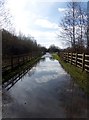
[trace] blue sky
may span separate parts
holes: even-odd
[[[66,6],[65,0],[64,2],[63,2],[56,0],[44,0],[46,1],[40,0],[8,0],[7,5],[8,9],[9,8],[14,20],[15,27],[16,33],[19,33],[19,31],[26,35],[30,35],[34,37],[38,43],[42,45],[47,47],[47,48],[52,44],[54,44],[60,47],[60,48],[64,48],[65,46],[65,42],[61,40],[61,37],[58,41],[57,37],[57,33],[59,33],[60,35],[61,27],[58,27],[62,18],[63,17]]]

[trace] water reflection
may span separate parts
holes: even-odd
[[[54,59],[51,55],[50,60],[54,61]]]
[[[28,72],[22,77],[22,83],[20,80],[21,80],[21,77],[19,77],[20,79],[8,92],[7,90],[7,95],[11,97],[11,102],[6,102],[9,104],[8,105],[3,107],[3,116],[7,118],[13,117],[26,118],[70,118],[86,118],[87,116],[87,100],[86,95],[75,83],[72,79],[69,74],[67,74],[61,66],[58,61],[54,60],[54,62],[51,57],[52,57],[48,52],[46,55],[42,56],[42,59],[34,66],[28,70],[24,70]],[[9,101],[9,98],[7,98],[7,101]],[[4,104],[4,99],[3,102]]]
[[[28,76],[29,77],[33,75],[35,73],[36,67],[33,67],[32,69],[27,72]]]
[[[49,53],[47,53],[41,57],[41,59],[37,61],[36,63],[35,62],[33,66],[27,66],[25,69],[22,70],[22,71],[15,75],[13,78],[10,79],[10,80],[8,80],[8,82],[6,82],[3,84],[3,88],[6,88],[8,90],[12,87],[20,80],[22,81],[22,78],[24,78],[24,76],[28,73],[28,77],[31,77],[35,73],[36,67],[40,62],[44,62],[48,56],[48,58],[51,58],[52,56]],[[33,66],[34,66],[34,67]]]
[[[40,61],[44,62],[46,58],[45,57],[44,55],[40,60]]]
[[[39,64],[40,60],[37,61],[34,63],[34,65],[31,66],[31,65],[27,66],[21,71],[9,80],[2,85],[3,88],[5,88],[6,90],[8,90],[12,87],[20,80],[22,81],[22,78],[24,78],[25,75],[28,73],[28,75],[29,77],[34,74],[35,71],[35,69],[33,71],[32,66],[33,68],[36,68],[37,64]],[[34,67],[33,66],[34,66]],[[32,69],[32,70],[31,69]]]
[[[87,94],[86,94],[82,91],[83,90],[79,88],[77,84],[75,84],[75,81],[71,79],[68,85],[69,86],[67,86],[60,92],[59,90],[59,101],[61,101],[61,105],[65,110],[67,119],[68,118],[87,118],[88,116],[88,111],[87,107],[88,105],[88,101]]]

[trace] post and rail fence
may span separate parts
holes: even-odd
[[[2,73],[8,70],[12,70],[18,66],[19,66],[27,62],[28,61],[29,61],[36,57],[40,55],[41,54],[33,53],[28,53],[30,54],[19,55],[7,56],[3,56],[2,59]]]
[[[74,66],[78,67],[83,71],[85,71],[89,73],[89,54],[81,53],[83,54],[75,53],[71,53],[62,52],[58,55],[62,58],[61,59],[71,64],[72,65],[76,65]]]

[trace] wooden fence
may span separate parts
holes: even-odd
[[[32,54],[34,53],[29,53],[31,54],[18,55],[8,56],[4,56],[2,59],[2,72],[4,72],[11,69],[12,70],[18,66],[19,66],[23,64],[28,61],[32,60],[34,57],[38,56],[38,54],[36,53]]]
[[[65,53],[64,52],[60,53],[60,55],[61,59],[71,64],[72,65],[76,65],[74,66],[81,68],[79,69],[83,69],[81,70],[84,71],[89,72],[89,55],[84,53],[81,54],[77,53]]]

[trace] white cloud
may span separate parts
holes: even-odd
[[[66,10],[66,8],[58,8],[58,11],[61,12],[65,12]]]
[[[59,28],[57,27],[59,26],[55,23],[53,23],[46,19],[37,19],[35,22],[35,24],[40,26],[44,28],[55,29]]]
[[[63,48],[64,46],[64,44],[62,40],[57,38],[57,34],[55,33],[58,33],[58,30],[54,31],[42,31],[34,30],[30,30],[29,32],[33,37],[34,35],[34,37],[37,41],[38,43],[42,45],[47,47],[47,48],[51,45],[53,44],[57,46],[59,46],[59,48]],[[59,33],[60,35],[60,30]],[[61,29],[61,28],[60,27],[60,29]]]
[[[8,0],[8,7],[10,8],[12,15],[14,18],[14,20],[15,28],[17,32],[21,31],[23,33],[27,35],[28,34],[29,34],[34,37],[37,41],[37,43],[38,43],[44,46],[48,47],[52,44],[54,44],[62,48],[63,44],[62,46],[62,43],[60,39],[58,42],[56,33],[58,30],[58,24],[57,24],[54,22],[52,22],[48,20],[49,16],[44,16],[44,14],[39,8],[39,4],[37,2],[30,0]],[[45,28],[51,29],[53,31],[46,30],[48,31],[41,31],[40,27]],[[38,11],[39,11],[39,14],[35,13]],[[64,9],[60,10],[63,11],[63,10]],[[60,32],[59,33],[60,35]]]

